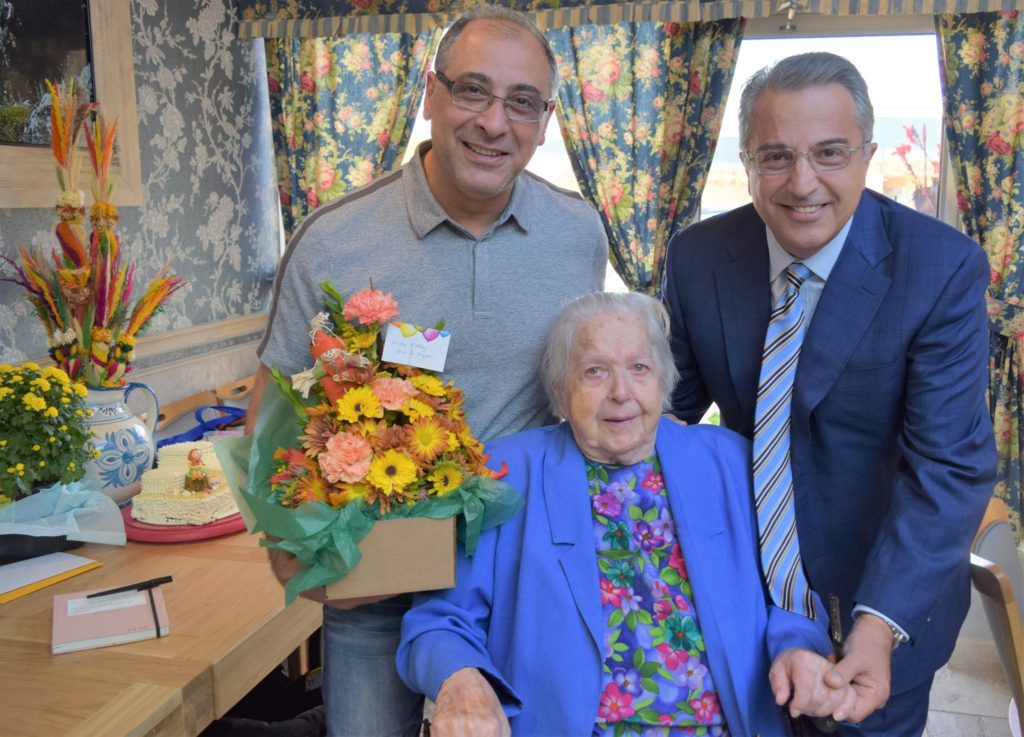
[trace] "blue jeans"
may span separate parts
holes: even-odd
[[[402,616],[411,604],[411,595],[405,595],[346,611],[324,606],[324,664],[322,688],[328,737],[415,737],[419,734],[424,697],[410,691],[399,678],[395,666],[395,657],[399,641]]]

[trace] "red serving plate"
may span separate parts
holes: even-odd
[[[133,519],[131,515],[131,501],[119,510],[124,521],[127,539],[134,542],[167,543],[189,542],[210,539],[246,530],[245,523],[239,512],[206,525],[153,525]]]

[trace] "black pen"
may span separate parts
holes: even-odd
[[[172,576],[168,575],[133,584],[88,594],[86,598],[92,598],[126,592],[135,591],[143,591],[154,588],[163,584],[172,582]]]

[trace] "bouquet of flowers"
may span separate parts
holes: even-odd
[[[278,540],[267,544],[295,554],[308,569],[285,587],[289,600],[303,590],[340,579],[360,560],[357,544],[376,520],[403,517],[458,518],[458,530],[468,555],[473,553],[479,533],[510,518],[523,503],[518,494],[485,465],[483,447],[467,426],[461,390],[425,369],[381,361],[382,329],[399,316],[398,306],[392,296],[370,287],[345,298],[328,283],[323,284],[326,311],[312,319],[310,332],[311,368],[289,377],[273,368],[277,391],[272,387],[264,394],[253,439],[231,439],[215,445],[251,531],[263,530]],[[426,332],[442,330],[442,323]]]
[[[58,86],[47,82],[51,97],[51,145],[57,164],[56,170],[60,191],[56,208],[59,221],[55,229],[60,248],[46,256],[38,249],[22,248],[18,261],[3,257],[17,275],[6,279],[23,287],[47,331],[50,357],[74,380],[84,381],[88,386],[107,387],[124,385],[136,340],[160,305],[184,283],[182,279],[173,275],[165,265],[133,304],[135,268],[122,259],[120,240],[115,231],[118,218],[116,206],[110,201],[115,187],[110,176],[118,121],[106,125],[94,104],[80,105],[74,79]],[[94,176],[92,192],[94,201],[90,212],[91,236],[86,234],[84,194],[76,187],[80,165],[77,142],[83,128]]]
[[[17,366],[0,363],[0,427],[4,428],[0,443],[0,508],[40,488],[55,483],[68,484],[84,477],[86,462],[93,458],[92,436],[86,424],[87,412],[84,403],[86,388],[81,384],[72,382],[64,371],[55,367],[41,368],[32,362]]]

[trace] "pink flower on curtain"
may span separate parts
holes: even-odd
[[[1011,154],[1013,151],[1013,147],[1002,138],[999,131],[994,131],[987,140],[986,144],[990,150],[999,155],[1003,156]]]

